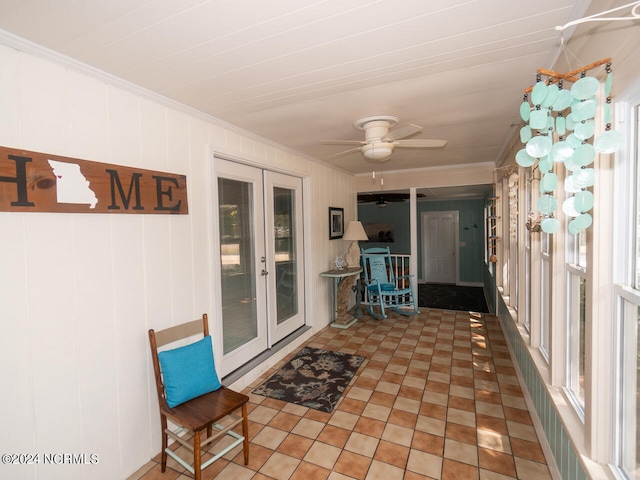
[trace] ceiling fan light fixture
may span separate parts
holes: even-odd
[[[362,152],[366,158],[377,161],[383,161],[389,159],[393,150],[394,144],[386,142],[379,143],[373,143],[364,145],[361,149]]]

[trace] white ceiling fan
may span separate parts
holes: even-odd
[[[387,115],[363,117],[354,123],[354,127],[365,132],[365,141],[348,140],[344,141],[338,140],[322,141],[328,144],[360,144],[361,146],[331,155],[327,158],[331,158],[360,150],[366,158],[378,161],[387,161],[395,147],[412,148],[443,148],[446,144],[447,140],[431,139],[404,139],[421,131],[423,127],[411,124],[389,131],[400,122],[398,117]]]

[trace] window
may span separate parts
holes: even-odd
[[[550,356],[550,339],[551,297],[552,288],[551,281],[551,272],[552,268],[550,242],[551,242],[551,235],[541,232],[540,252],[541,256],[540,269],[540,324],[540,351],[547,362],[549,362]]]
[[[616,236],[615,241],[616,251],[615,264],[622,266],[615,274],[614,297],[617,343],[615,353],[618,383],[615,390],[616,432],[616,463],[617,473],[621,478],[634,479],[639,478],[640,466],[640,170],[637,163],[640,159],[638,139],[640,135],[638,120],[640,113],[640,95],[636,95],[636,100],[631,107],[628,154],[620,157],[626,164],[621,170],[618,180],[621,186],[616,193],[616,216],[621,222],[615,227]]]
[[[580,416],[584,419],[585,394],[584,385],[585,364],[586,356],[585,348],[586,296],[586,233],[582,232],[576,235],[568,234],[566,261],[567,283],[567,321],[568,327],[567,346],[567,374],[565,386],[569,396]]]

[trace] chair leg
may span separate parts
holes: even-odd
[[[200,431],[195,431],[193,440],[194,444],[194,476],[195,480],[201,480],[201,458],[200,435]]]
[[[167,420],[165,416],[161,414],[161,433],[162,439],[161,462],[161,471],[163,474],[166,470],[167,460],[167,455],[166,451],[168,444],[168,436],[166,432],[167,428]]]
[[[242,407],[242,417],[243,415],[242,427],[244,439],[243,445],[244,463],[247,466],[249,462],[249,436],[248,425],[247,406],[245,402]]]

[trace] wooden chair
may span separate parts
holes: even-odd
[[[396,275],[396,268],[391,259],[390,250],[387,246],[386,248],[361,249],[361,257],[363,266],[368,302],[368,309],[371,316],[378,319],[388,318],[385,309],[390,309],[402,315],[408,316],[420,313],[417,304],[417,300],[413,286],[412,275]],[[377,305],[382,313],[377,313],[374,309]]]
[[[203,335],[202,342],[206,340],[204,350],[211,350],[207,314],[203,314],[202,318],[159,331],[149,330],[149,339],[154,369],[161,421],[162,439],[161,470],[166,471],[167,454],[173,458],[194,475],[196,480],[200,480],[202,470],[237,446],[243,443],[244,464],[248,464],[249,450],[247,408],[248,396],[234,391],[220,385],[215,370],[212,351],[210,360],[213,374],[219,388],[187,400],[176,405],[169,406],[175,402],[173,386],[165,384],[165,373],[170,374],[167,358],[159,348],[196,335]],[[232,442],[206,462],[202,462],[202,447],[215,443],[226,435],[232,436]],[[184,459],[168,446],[169,436],[193,453],[193,458]],[[193,342],[182,348],[168,350],[169,355],[191,351],[195,348],[200,348],[199,342]],[[242,436],[232,430],[242,422]],[[174,430],[168,429],[168,420],[178,427]],[[189,367],[190,372],[198,369]],[[162,371],[161,366],[165,367],[166,372]]]

